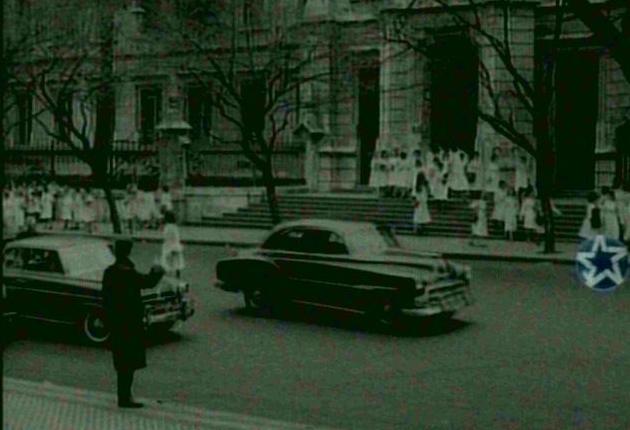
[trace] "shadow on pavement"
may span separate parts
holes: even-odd
[[[366,315],[314,307],[295,305],[289,305],[271,312],[259,313],[243,308],[232,309],[227,311],[231,316],[238,318],[255,318],[284,321],[298,324],[337,328],[342,330],[357,331],[379,335],[384,335],[400,337],[429,337],[445,335],[463,330],[470,327],[472,323],[455,318],[444,320],[425,318],[404,318],[395,324],[387,324],[371,319]]]

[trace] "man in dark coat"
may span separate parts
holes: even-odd
[[[159,267],[152,268],[150,273],[145,275],[136,271],[133,263],[129,258],[131,252],[132,244],[131,240],[120,240],[115,243],[116,262],[105,270],[103,281],[103,301],[110,332],[111,349],[113,354],[113,364],[117,373],[118,393],[118,407],[136,408],[143,407],[141,403],[134,402],[131,393],[134,371],[146,367],[146,357],[144,341],[144,308],[141,297],[141,289],[155,287],[165,272]]]

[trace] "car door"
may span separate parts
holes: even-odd
[[[326,229],[299,227],[279,232],[278,237],[263,246],[265,255],[271,257],[280,269],[284,276],[292,281],[285,286],[285,295],[295,300],[330,305],[340,305],[346,302],[342,297],[345,291],[341,283],[345,280],[337,278],[335,261],[348,255],[348,251],[341,237],[336,233]]]
[[[19,313],[26,316],[54,321],[71,321],[74,317],[71,311],[72,295],[68,293],[63,271],[57,250],[30,248],[20,248],[21,268],[11,279],[8,286],[9,290],[7,294],[12,295]]]

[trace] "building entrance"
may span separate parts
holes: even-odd
[[[359,105],[358,132],[360,145],[359,164],[360,174],[359,183],[364,185],[369,183],[371,162],[379,132],[380,111],[379,106],[379,77],[380,71],[378,67],[359,68],[359,88],[358,101]]]
[[[477,123],[478,91],[478,52],[466,37],[459,35],[447,35],[438,37],[431,51],[431,91],[430,97],[431,105],[430,125],[432,146],[446,148],[459,148],[471,154],[474,150]]]
[[[594,153],[596,137],[596,124],[598,113],[598,72],[599,66],[597,54],[592,51],[575,50],[559,53],[556,61],[556,80],[555,84],[556,100],[555,138],[557,155],[556,188],[560,190],[579,190],[592,189],[594,185]]]

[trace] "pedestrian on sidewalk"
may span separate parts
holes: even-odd
[[[512,187],[507,190],[507,194],[504,201],[503,213],[504,217],[504,231],[508,240],[513,241],[514,239],[514,234],[517,229],[517,223],[519,211],[518,203],[518,199],[516,193]]]
[[[505,200],[507,196],[508,189],[506,181],[500,179],[498,188],[493,196],[493,209],[491,217],[491,221],[501,224],[505,223]]]
[[[144,308],[141,297],[141,289],[152,288],[156,286],[164,274],[163,268],[154,265],[149,274],[142,274],[136,271],[134,264],[130,259],[132,244],[131,240],[118,240],[115,244],[115,253],[116,261],[106,269],[103,278],[102,293],[107,322],[110,329],[110,336],[113,364],[117,374],[117,392],[118,406],[124,408],[136,408],[143,407],[142,403],[135,402],[132,395],[133,376],[135,371],[146,367],[146,354],[144,340]]]
[[[524,196],[521,206],[520,216],[523,221],[523,225],[526,232],[527,240],[535,243],[539,243],[539,235],[541,228],[538,222],[538,204],[533,189],[529,189]]]
[[[163,243],[161,257],[161,263],[166,272],[170,274],[174,273],[177,278],[180,278],[181,272],[184,269],[185,265],[183,253],[183,246],[181,243],[179,230],[176,223],[176,218],[174,212],[169,211],[164,214]]]
[[[487,215],[487,210],[486,195],[484,192],[474,191],[473,196],[474,200],[471,202],[470,207],[474,212],[474,220],[471,226],[471,238],[469,244],[472,246],[486,246],[475,239],[488,238]]]
[[[431,222],[431,218],[428,206],[428,182],[423,174],[420,170],[416,175],[415,183],[413,188],[414,208],[413,218],[414,232],[415,234],[419,234],[422,230],[422,226]]]

